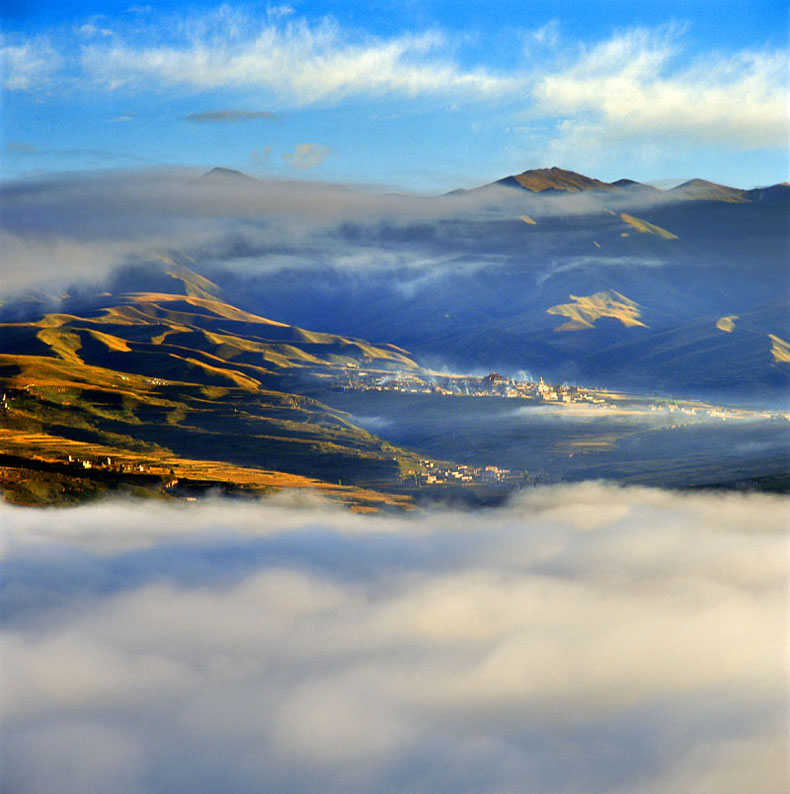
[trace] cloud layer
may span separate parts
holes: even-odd
[[[329,148],[316,143],[303,143],[295,146],[293,153],[282,154],[282,157],[294,167],[301,170],[306,170],[318,166],[326,160],[330,153]]]
[[[261,119],[270,120],[276,118],[275,114],[267,111],[253,111],[234,109],[228,110],[211,110],[198,112],[187,114],[184,118],[188,121],[200,123],[219,123],[230,124]]]
[[[387,39],[352,40],[347,33],[329,20],[312,25],[304,20],[257,24],[225,9],[212,20],[200,19],[188,24],[186,34],[178,43],[143,46],[123,40],[89,45],[83,51],[80,64],[90,77],[109,88],[147,81],[156,85],[185,86],[200,90],[239,86],[264,88],[283,98],[291,98],[302,104],[359,93],[382,94],[395,92],[413,96],[424,93],[496,94],[511,87],[511,80],[481,71],[467,71],[435,54],[446,48],[448,40],[439,33],[407,34]]]
[[[523,61],[495,66],[484,56],[471,64],[463,51],[464,40],[435,27],[384,37],[346,27],[329,17],[312,19],[273,12],[255,17],[239,8],[224,6],[176,20],[161,17],[154,26],[109,19],[111,30],[83,24],[72,41],[63,31],[46,31],[34,37],[8,34],[0,43],[5,89],[24,92],[61,84],[82,91],[242,91],[287,108],[341,102],[353,97],[423,97],[493,103],[532,123],[542,118],[553,130],[552,145],[545,154],[567,155],[579,146],[604,151],[609,146],[633,140],[648,148],[673,139],[685,145],[720,145],[743,150],[784,147],[788,130],[786,50],[760,48],[690,53],[684,26],[676,24],[622,29],[603,40],[586,44],[561,36],[556,22],[524,36],[528,49]],[[540,59],[530,51],[539,46]]]
[[[533,491],[503,511],[361,518],[311,503],[295,510],[287,504],[99,505],[61,512],[1,508],[6,529],[3,626],[4,774],[12,789],[25,792],[104,790],[130,792],[233,791],[504,792],[567,792],[783,792],[787,786],[786,597],[786,500],[762,496],[692,496],[588,484]]]
[[[606,198],[585,193],[543,197],[504,188],[431,198],[358,190],[313,182],[232,179],[200,181],[193,170],[82,173],[5,184],[0,194],[5,209],[0,227],[1,296],[34,287],[55,294],[76,282],[99,282],[118,266],[169,256],[256,274],[291,267],[336,267],[345,272],[371,272],[404,269],[404,283],[442,277],[451,269],[499,264],[512,254],[511,243],[499,230],[493,244],[489,232],[473,225],[478,222],[512,220],[525,212],[539,220],[604,212],[604,207],[619,207],[618,200],[633,211],[669,200],[660,193]],[[540,225],[526,237],[519,223],[517,255],[523,256],[527,244],[541,268],[554,273],[581,264],[549,255],[557,245],[545,239]],[[295,169],[304,170],[320,165],[332,154],[327,147],[306,142],[284,156]],[[589,259],[605,265],[622,263],[620,258],[593,256]],[[252,153],[263,160],[270,152]]]
[[[682,31],[673,26],[653,30],[637,29],[617,34],[593,46],[580,49],[577,59],[557,70],[552,69],[538,78],[533,91],[539,114],[559,117],[552,154],[563,158],[580,148],[601,154],[610,146],[634,141],[645,148],[683,136],[689,142],[709,146],[734,145],[744,150],[784,146],[788,132],[786,53],[771,51],[743,51],[732,54],[706,54],[689,61],[682,57]]]

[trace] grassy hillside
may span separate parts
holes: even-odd
[[[86,493],[111,481],[128,485],[152,485],[142,475],[164,477],[166,482],[200,480],[221,485],[242,484],[257,489],[312,486],[328,489],[337,497],[366,502],[354,489],[396,487],[403,473],[420,468],[415,456],[382,441],[348,421],[342,413],[289,390],[300,379],[358,369],[397,371],[417,367],[403,351],[338,336],[304,330],[239,310],[201,290],[201,294],[135,293],[102,296],[86,305],[75,302],[21,322],[0,324],[0,389],[4,394],[0,416],[0,452],[12,456],[37,462],[36,489],[20,485],[20,476],[0,467],[17,501],[48,501],[61,485],[61,494]],[[56,466],[42,476],[41,462]],[[75,478],[91,482],[68,485]],[[52,487],[39,487],[47,477]]]

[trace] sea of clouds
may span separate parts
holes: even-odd
[[[464,269],[500,265],[509,252],[492,245],[490,228],[483,233],[470,223],[518,219],[523,212],[542,220],[603,214],[612,208],[633,211],[657,207],[678,197],[660,193],[606,196],[589,193],[543,196],[502,187],[445,196],[399,195],[366,188],[301,181],[200,179],[195,171],[172,169],[65,174],[0,183],[0,197],[4,210],[0,223],[0,299],[29,290],[48,290],[53,296],[63,290],[104,281],[117,267],[173,256],[183,263],[221,266],[243,274],[314,268],[318,263],[353,275],[400,271],[405,289],[418,289],[433,278]],[[596,264],[608,268],[622,265],[622,258],[609,256],[565,257],[555,263],[550,255],[557,240],[542,238],[540,225],[529,235],[518,234],[521,252],[526,239],[536,259],[546,260],[538,278],[545,280],[550,273]],[[663,262],[646,257],[644,267],[659,267]]]
[[[2,764],[5,790],[17,794],[233,792],[472,792],[769,794],[787,791],[788,709],[788,499],[769,495],[681,493],[589,483],[530,490],[500,510],[359,516],[316,500],[216,501],[182,504],[107,502],[65,510],[0,507],[3,534],[2,645]]]

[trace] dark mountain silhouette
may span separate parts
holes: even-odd
[[[221,167],[214,167],[199,178],[200,182],[206,184],[220,184],[224,185],[245,184],[260,184],[260,181],[238,170]]]

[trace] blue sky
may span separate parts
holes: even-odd
[[[787,3],[732,0],[685,2],[423,2],[305,2],[233,5],[32,0],[5,0],[2,39],[2,176],[8,178],[66,170],[222,165],[263,176],[380,184],[431,192],[476,185],[530,168],[558,165],[609,181],[626,176],[647,181],[700,177],[744,187],[787,180]]]

